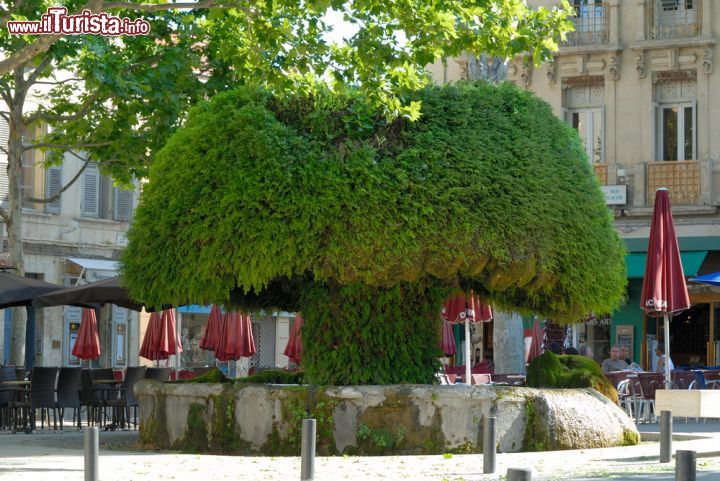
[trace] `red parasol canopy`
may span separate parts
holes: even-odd
[[[450,323],[463,323],[466,319],[472,322],[486,322],[492,320],[492,310],[490,306],[483,303],[478,296],[474,295],[467,297],[462,295],[450,299],[446,302],[442,312],[443,319],[447,319]]]
[[[217,305],[213,305],[211,309],[210,315],[206,324],[203,336],[200,342],[199,347],[204,350],[214,351],[216,349],[219,338],[223,320],[221,312]]]
[[[656,193],[653,215],[650,231],[645,272],[641,300],[641,308],[645,309],[649,316],[657,316],[663,313],[675,313],[689,308],[690,304],[674,226],[669,197],[667,189],[659,189]]]
[[[84,308],[82,314],[81,323],[79,329],[72,351],[72,355],[85,360],[98,358],[100,353],[100,346],[96,316],[94,309],[88,309]]]
[[[155,312],[151,314],[148,325],[139,354],[141,356],[150,360],[164,360],[168,359],[170,355],[175,355],[182,352],[182,348],[177,337],[175,326],[175,318],[173,309],[163,310],[161,314]]]
[[[530,362],[534,359],[542,354],[542,349],[544,333],[540,326],[539,321],[535,318],[531,334],[531,342],[527,362]]]
[[[300,364],[302,357],[302,340],[300,331],[304,323],[302,316],[298,313],[295,318],[292,329],[289,336],[288,342],[284,350],[283,354],[287,356],[291,361],[297,364]]]
[[[152,312],[150,317],[139,353],[140,356],[150,360],[158,360],[157,347],[160,342],[161,330],[162,330],[160,313],[156,312]]]
[[[669,319],[674,313],[690,308],[690,302],[681,261],[679,249],[674,227],[669,197],[667,189],[657,189],[648,245],[646,266],[641,299],[641,306],[649,316],[658,316],[662,314],[664,318],[664,348],[666,360],[670,358],[669,329]],[[666,389],[670,388],[671,384],[670,373],[670,363],[665,361],[665,377]]]
[[[167,309],[162,311],[161,318],[161,336],[160,353],[162,359],[166,359],[171,355],[175,355],[182,352],[182,347],[177,335],[175,317],[173,309]]]
[[[237,360],[243,357],[252,357],[256,352],[252,331],[251,320],[249,315],[244,315],[238,312],[226,312],[224,318],[220,336],[217,347],[215,351],[216,358],[221,361],[226,361]]]
[[[449,357],[452,356],[456,353],[456,345],[454,336],[451,325],[448,320],[444,319],[443,322],[442,338],[441,345],[441,349],[445,356]]]

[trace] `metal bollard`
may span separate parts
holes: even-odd
[[[506,480],[509,481],[532,481],[532,473],[531,469],[521,468],[508,468]]]
[[[98,481],[99,434],[99,430],[98,427],[88,427],[84,429],[84,477],[85,481]]]
[[[496,448],[497,444],[496,421],[496,417],[485,417],[483,427],[483,473],[486,474],[495,473],[496,469]]]
[[[316,419],[304,419],[302,422],[301,458],[301,481],[314,481],[314,467],[316,440]]]
[[[696,452],[689,450],[677,450],[676,455],[675,480],[678,481],[696,481]]]
[[[670,463],[672,456],[672,434],[673,428],[672,413],[669,411],[661,411],[660,422],[660,463]]]

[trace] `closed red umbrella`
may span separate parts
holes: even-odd
[[[542,349],[544,333],[540,326],[539,321],[535,318],[531,334],[531,342],[527,362],[530,362],[534,359],[542,354]]]
[[[170,308],[159,313],[155,312],[151,313],[150,319],[144,336],[139,355],[147,359],[156,361],[168,359],[170,355],[174,355],[182,352],[182,348],[178,340],[175,327],[175,322],[174,311]]]
[[[451,324],[448,320],[444,319],[443,322],[441,349],[445,356],[449,357],[454,355],[456,352],[456,345],[453,333]]]
[[[249,315],[243,315],[238,312],[226,312],[224,317],[220,336],[217,347],[215,351],[216,358],[221,361],[235,361],[243,357],[252,357],[256,352],[252,331],[251,321]]]
[[[297,364],[300,364],[302,357],[302,344],[301,333],[300,331],[304,323],[302,316],[298,313],[295,318],[289,337],[288,341],[283,353],[285,355],[293,362]]]
[[[668,190],[662,187],[656,193],[653,215],[650,231],[645,272],[641,300],[641,308],[645,310],[648,315],[656,317],[662,315],[664,319],[664,332],[665,354],[666,359],[670,359],[669,332],[669,319],[675,313],[689,308],[690,304],[672,216]],[[665,361],[665,382],[668,389],[671,384],[669,362]]]
[[[100,352],[100,346],[96,316],[94,309],[83,309],[80,327],[72,351],[72,355],[84,360],[98,359]]]
[[[222,315],[218,305],[213,305],[211,309],[210,315],[206,324],[203,336],[200,342],[199,347],[204,350],[214,351],[216,349],[219,338],[222,325]]]
[[[469,322],[486,322],[492,320],[492,311],[490,306],[483,303],[478,296],[472,294],[468,297],[461,295],[447,301],[443,309],[442,317],[451,323],[465,322],[465,359],[466,383],[470,385],[471,364],[470,345],[470,333]]]
[[[140,356],[150,360],[157,360],[162,359],[159,353],[159,347],[161,342],[162,320],[159,312],[152,312],[150,317],[139,353]]]
[[[161,331],[159,351],[161,359],[168,359],[170,355],[176,355],[182,352],[182,347],[177,336],[174,309],[167,309],[162,311],[161,318]]]

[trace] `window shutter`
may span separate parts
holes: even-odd
[[[132,210],[132,197],[133,191],[131,190],[120,189],[119,187],[114,187],[113,210],[113,219],[119,221],[129,221]]]
[[[8,162],[6,153],[4,151],[0,151],[0,205],[6,206],[8,201],[8,177],[7,172]],[[0,117],[0,146],[7,151],[9,139],[9,124],[4,118]]]
[[[91,163],[88,165],[83,173],[82,192],[81,203],[80,207],[82,216],[94,217],[98,217],[99,213],[99,188],[100,178],[97,165]]]
[[[658,158],[658,152],[662,151],[660,144],[662,141],[660,133],[661,129],[661,124],[659,106],[657,102],[653,102],[651,106],[651,155],[651,161],[662,160]]]
[[[62,189],[62,166],[50,166],[46,172],[46,192],[45,194],[47,198],[54,196]],[[45,209],[47,213],[59,214],[61,209],[61,200],[59,196],[58,200],[45,204]]]

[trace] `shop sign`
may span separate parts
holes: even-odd
[[[622,205],[627,204],[627,185],[612,185],[610,186],[601,186],[603,192],[605,196],[607,206],[608,205]]]

